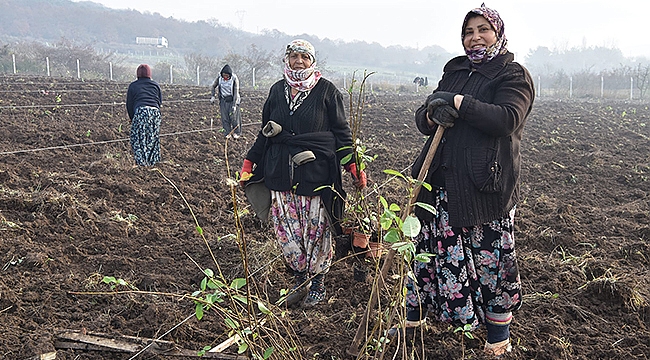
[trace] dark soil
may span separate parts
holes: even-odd
[[[191,318],[195,303],[180,297],[197,291],[203,277],[200,268],[217,269],[207,248],[211,248],[226,279],[242,277],[244,267],[236,238],[227,235],[237,233],[232,194],[227,178],[233,178],[257,132],[266,91],[243,91],[244,138],[226,143],[206,88],[186,86],[163,86],[162,162],[153,168],[135,167],[128,140],[129,123],[123,106],[127,84],[10,76],[0,78],[0,359],[25,359],[57,350],[57,359],[127,359],[134,355],[107,351],[62,348],[56,337],[64,331],[150,338],[157,338],[181,324],[161,339],[193,352],[223,342],[228,336],[222,317],[209,310],[201,321]],[[513,351],[506,359],[648,359],[650,355],[650,198],[650,109],[642,103],[583,101],[555,101],[539,99],[528,121],[523,142],[522,203],[518,206],[516,235],[525,302],[512,324]],[[294,309],[287,312],[307,359],[344,359],[369,298],[372,274],[364,283],[353,279],[353,264],[359,260],[351,258],[336,263],[326,279],[327,302],[313,309]],[[399,186],[387,182],[383,169],[407,170],[426,140],[413,125],[414,112],[427,94],[378,94],[369,97],[362,134],[371,152],[379,156],[368,170],[370,185],[382,185],[378,192],[397,203],[405,198]],[[291,287],[291,278],[279,257],[272,230],[254,218],[240,189],[235,194],[247,248],[248,266],[263,294],[276,301],[281,289]],[[425,356],[418,341],[418,358],[437,359],[481,358],[485,330],[476,330],[473,340],[464,338],[444,324],[430,323],[424,334]],[[125,280],[142,292],[116,294],[101,280],[105,275]],[[197,232],[194,215],[207,241]],[[167,358],[146,353],[139,358]],[[236,355],[236,346],[225,351]]]

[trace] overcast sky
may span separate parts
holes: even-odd
[[[464,16],[470,9],[481,5],[482,0],[389,0],[318,0],[296,1],[272,0],[246,0],[226,1],[202,0],[91,0],[113,9],[132,9],[190,21],[217,19],[220,24],[233,27],[254,33],[276,29],[289,35],[310,34],[322,39],[375,42],[384,46],[399,45],[420,48],[431,45],[437,45],[452,53],[462,53],[460,30]],[[510,50],[522,58],[532,49],[543,46],[555,49],[601,46],[619,48],[625,56],[645,56],[650,58],[650,34],[647,14],[637,0],[485,0],[486,6],[496,9],[503,19]]]

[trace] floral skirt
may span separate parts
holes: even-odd
[[[271,216],[274,226],[278,242],[281,247],[286,262],[293,270],[301,272],[307,271],[310,275],[328,272],[333,256],[332,236],[329,215],[319,195],[313,197],[297,195],[289,191],[284,192],[276,191],[271,191]]]
[[[160,110],[155,107],[143,106],[136,108],[131,125],[130,140],[136,164],[143,166],[150,166],[160,162],[160,133],[161,117]]]
[[[515,208],[512,209],[508,217],[468,228],[449,226],[449,216],[447,210],[447,195],[445,190],[437,190],[435,207],[438,213],[431,222],[423,222],[421,232],[416,238],[416,252],[434,254],[429,263],[415,261],[413,266],[415,281],[409,277],[407,284],[407,311],[419,311],[421,306],[424,313],[428,312],[440,321],[449,322],[456,326],[471,324],[473,330],[485,321],[485,312],[501,314],[517,310],[521,305],[521,285],[516,257],[514,237],[514,220]]]

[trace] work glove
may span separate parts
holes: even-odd
[[[292,162],[293,161],[295,165],[299,166],[304,164],[315,160],[316,158],[314,153],[310,150],[305,150],[295,154],[292,158]]]
[[[214,103],[215,102],[215,98],[213,95],[210,99],[210,103]]]
[[[243,188],[252,175],[252,168],[254,163],[248,159],[245,159],[243,162],[242,168],[240,172],[240,186]]]
[[[435,99],[442,99],[446,101],[449,105],[454,106],[454,98],[457,94],[455,93],[443,91],[437,91],[430,95],[427,100],[428,101]]]
[[[437,98],[429,102],[427,106],[427,118],[437,124],[445,128],[449,128],[453,127],[455,121],[459,116],[457,111],[442,98]]]
[[[352,162],[344,166],[345,170],[351,174],[353,179],[353,185],[359,189],[364,189],[367,185],[367,178],[365,172],[362,170],[358,172],[357,167],[355,162]]]
[[[282,126],[272,120],[269,120],[267,124],[262,128],[262,134],[266,137],[268,138],[273,137],[281,133],[282,131]]]

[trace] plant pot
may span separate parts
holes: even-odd
[[[347,256],[352,249],[351,242],[351,238],[349,234],[347,235],[339,235],[335,237],[335,260],[341,259]]]
[[[366,266],[362,263],[356,262],[353,265],[353,279],[358,282],[366,282],[368,274],[368,270]]]
[[[383,244],[379,242],[369,242],[368,246],[370,250],[366,253],[366,257],[369,258],[377,259],[384,255],[385,253],[385,248]]]
[[[346,235],[351,235],[357,228],[358,230],[358,226],[348,225],[341,225],[342,233]]]
[[[368,247],[370,236],[370,234],[366,234],[356,231],[355,231],[352,236],[353,236],[352,241],[353,246],[355,247],[364,249]]]

